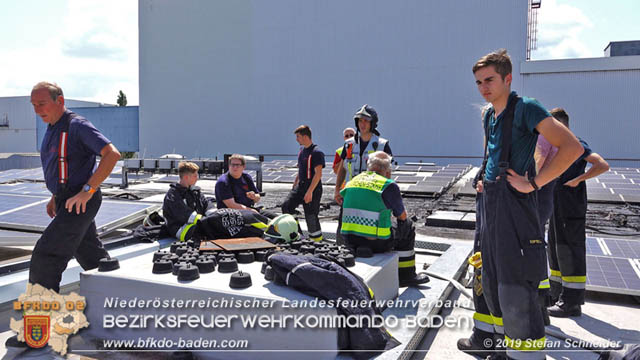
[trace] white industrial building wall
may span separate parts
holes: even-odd
[[[0,98],[0,123],[4,122],[6,118],[9,127],[0,126],[0,152],[4,153],[25,152],[36,152],[36,132],[35,115],[28,96],[21,96],[19,97],[4,97]]]
[[[593,150],[610,159],[633,159],[640,160],[640,79],[640,56],[623,56],[619,57],[526,62],[521,65],[523,76],[523,93],[528,96],[535,97],[547,108],[564,107],[570,117],[570,126],[574,133],[589,143]],[[626,161],[624,165],[640,166],[640,161],[632,162]]]
[[[491,50],[507,47],[514,61],[514,74],[519,74],[519,65],[526,55],[527,0],[403,0],[303,1],[295,0],[173,1],[139,0],[140,153],[151,156],[175,151],[188,156],[212,156],[227,152],[296,154],[298,149],[292,131],[299,124],[311,125],[314,140],[330,155],[341,142],[341,130],[353,124],[353,112],[364,103],[374,106],[380,115],[380,130],[390,141],[395,155],[479,155],[482,151],[482,134],[478,108],[483,101],[476,88],[471,68],[477,59]],[[522,86],[519,77],[514,75],[514,89]]]
[[[0,153],[22,153],[37,152],[36,121],[43,121],[36,116],[30,101],[30,96],[18,96],[14,97],[0,97],[0,125],[7,118],[9,127],[0,126]],[[101,105],[99,103],[69,99],[65,99],[65,103],[67,107],[82,106],[89,107]]]

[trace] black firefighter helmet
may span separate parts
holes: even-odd
[[[377,129],[378,121],[378,115],[375,109],[367,104],[365,104],[356,111],[354,117],[355,127],[359,133],[358,122],[358,118],[364,118],[371,121],[371,132],[379,136],[380,134]]]

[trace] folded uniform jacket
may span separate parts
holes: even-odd
[[[374,315],[381,315],[380,310],[376,307],[372,292],[361,278],[335,262],[317,257],[276,253],[269,258],[272,267],[276,274],[284,280],[287,286],[294,288],[305,294],[326,300],[333,300],[340,315],[349,316],[366,316],[370,318]],[[348,327],[344,329],[339,329],[339,349],[362,350],[351,354],[355,358],[361,359],[368,358],[378,355],[382,351],[391,349],[400,344],[384,327],[372,327],[354,328]],[[370,306],[341,306],[346,303],[341,300],[346,300],[347,305],[365,303]]]
[[[166,225],[164,224],[162,225],[158,225],[148,226],[140,225],[134,229],[133,238],[141,242],[154,242],[162,238],[169,237],[171,236],[167,230]]]
[[[200,235],[212,240],[215,239],[222,239],[248,237],[261,237],[264,231],[267,227],[268,219],[265,217],[251,210],[222,208],[224,209],[209,210],[205,215],[197,224],[197,230]]]

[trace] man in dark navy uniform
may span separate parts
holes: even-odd
[[[254,205],[260,201],[260,195],[250,175],[244,171],[246,164],[244,156],[237,154],[233,154],[229,159],[229,171],[221,176],[217,181],[215,187],[215,192],[217,204],[217,208],[227,208],[253,210]]]
[[[293,188],[282,205],[282,212],[288,214],[293,214],[295,209],[299,204],[303,204],[304,211],[310,239],[318,242],[322,240],[322,232],[318,216],[320,207],[320,202],[322,195],[322,170],[325,166],[325,161],[324,154],[312,141],[311,129],[306,125],[302,125],[295,129],[296,140],[302,147],[298,156],[298,173],[294,181]]]
[[[261,206],[256,206],[261,198],[260,193],[255,184],[250,174],[244,171],[246,166],[246,160],[244,156],[239,154],[234,154],[229,157],[229,170],[218,178],[215,187],[215,196],[218,209],[228,208],[242,210],[250,210],[272,219],[278,215],[273,212],[266,210]]]
[[[38,284],[58,292],[62,274],[73,256],[85,270],[97,267],[100,259],[110,257],[98,238],[94,219],[100,207],[102,198],[99,186],[109,175],[121,155],[115,146],[86,119],[66,109],[62,89],[54,83],[41,82],[32,87],[31,100],[35,112],[48,125],[41,147],[41,158],[46,186],[53,195],[46,208],[47,214],[53,219],[37,242],[32,254],[29,277],[29,283]],[[96,155],[101,157],[100,164],[96,168]]]
[[[592,151],[587,143],[579,138],[581,144],[584,150],[581,155],[559,178],[553,194],[553,215],[550,222],[548,255],[551,276],[550,280],[551,296],[555,305],[549,308],[549,315],[557,317],[580,316],[586,288],[586,236],[585,232],[587,205],[587,189],[585,181],[609,170],[609,164],[598,154]],[[552,116],[569,129],[569,116],[563,108],[556,108],[551,111]],[[591,164],[590,170],[585,171],[587,163]]]

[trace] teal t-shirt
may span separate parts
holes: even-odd
[[[523,96],[516,104],[515,108],[512,132],[512,139],[510,159],[510,167],[522,176],[533,162],[533,157],[538,136],[538,132],[535,128],[540,122],[551,115],[537,100]],[[494,111],[487,111],[483,120],[485,124],[489,124],[489,132],[487,150],[489,154],[485,172],[485,178],[490,181],[495,181],[499,173],[499,169],[498,164],[500,159],[502,143],[502,128],[501,124],[504,117],[504,110],[496,119]],[[515,92],[511,92],[510,98],[517,95]]]

